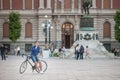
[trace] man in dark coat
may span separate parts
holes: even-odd
[[[6,60],[5,52],[5,48],[4,45],[2,45],[0,46],[1,56],[2,60]]]
[[[84,48],[83,45],[81,45],[80,49],[80,53],[79,56],[80,54],[80,59],[83,59]]]

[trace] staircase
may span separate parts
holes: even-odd
[[[74,56],[74,52],[75,52],[74,48],[78,43],[80,47],[82,45],[83,45],[85,49],[86,46],[88,46],[90,55],[91,58],[104,57],[108,58],[106,57],[110,58],[114,58],[114,55],[106,50],[102,44],[103,43],[101,43],[97,40],[81,40],[74,42],[73,46],[69,49],[66,50],[66,58],[70,58]]]

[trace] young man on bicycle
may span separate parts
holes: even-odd
[[[39,43],[40,42],[36,41],[34,42],[34,46],[32,46],[31,51],[31,58],[35,65],[35,69],[36,67],[40,72],[40,69],[42,74],[42,68],[41,61],[40,63],[38,58],[40,55],[40,50]]]

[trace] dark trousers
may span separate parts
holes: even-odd
[[[83,59],[83,53],[80,53],[80,59]]]
[[[74,55],[76,60],[77,58],[77,52],[76,50],[74,54],[76,55]]]
[[[78,60],[80,56],[80,59],[83,59],[83,53],[77,52],[77,60]]]
[[[5,53],[1,53],[1,56],[2,60],[6,60],[6,58]]]
[[[78,61],[79,57],[80,52],[76,52],[77,57],[76,58]]]
[[[17,56],[20,56],[20,51],[18,51],[17,54]]]

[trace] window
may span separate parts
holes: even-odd
[[[10,0],[3,0],[3,9],[10,9]]]
[[[111,26],[109,22],[105,22],[104,25],[104,26],[103,30],[104,28],[103,33],[103,37],[106,38],[111,38]]]
[[[104,0],[103,8],[106,9],[110,9],[111,7],[111,0]]]
[[[32,44],[25,44],[25,50],[26,52],[30,52],[31,50]]]
[[[25,29],[25,37],[27,38],[31,38],[32,36],[32,25],[29,21],[27,24],[26,22]]]
[[[8,38],[9,36],[9,26],[8,22],[5,22],[3,25],[3,37]]]
[[[25,0],[25,9],[30,9],[28,10],[32,9],[32,0]]]

